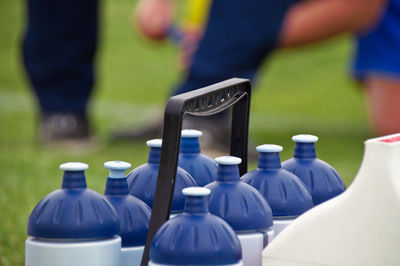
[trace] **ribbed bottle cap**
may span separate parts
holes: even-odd
[[[283,149],[283,147],[278,145],[270,144],[266,144],[258,146],[257,145],[256,150],[259,152],[270,153],[281,152]]]
[[[28,220],[27,233],[30,236],[51,239],[95,239],[111,237],[119,233],[119,227],[117,214],[111,204],[107,201],[105,197],[94,191],[87,188],[86,186],[84,170],[88,168],[88,164],[74,162],[60,165],[60,169],[64,171],[63,182],[62,189],[57,189],[43,198],[36,206],[33,210]]]
[[[318,137],[313,135],[305,134],[299,134],[301,135],[296,135],[292,137],[292,141],[300,143],[314,143],[318,141]]]
[[[202,136],[203,134],[202,132],[198,130],[188,129],[184,129],[183,131],[182,129],[181,136],[183,138],[197,138]]]
[[[84,163],[78,162],[68,162],[60,165],[59,168],[64,171],[84,171],[88,169],[89,165]]]
[[[203,196],[207,196],[212,192],[208,189],[203,187],[187,187],[182,190],[183,195],[188,196],[199,196],[199,197]]]
[[[292,173],[281,168],[268,168],[264,169],[260,167],[251,171],[242,176],[241,180],[255,188],[260,192],[271,206],[274,216],[279,217],[295,217],[300,215],[312,207],[313,205],[311,194],[300,179]]]
[[[295,146],[293,157],[283,162],[281,167],[287,170],[298,176],[310,191],[315,206],[327,200],[340,194],[345,190],[345,186],[340,176],[332,166],[322,160],[317,158],[314,143],[318,140],[318,136],[308,135],[299,135],[291,137],[293,141],[297,142]]]
[[[215,160],[216,163],[222,165],[239,165],[242,161],[242,159],[238,157],[232,156],[220,156],[222,157],[217,157]]]
[[[216,181],[205,186],[211,190],[211,195],[209,199],[209,211],[215,215],[219,216],[229,223],[235,231],[251,231],[265,229],[271,226],[273,222],[272,217],[272,210],[261,194],[256,189],[240,180],[239,170],[238,166],[241,162],[240,158],[232,156],[225,156],[214,159],[219,165]]]
[[[148,147],[158,148],[161,148],[162,146],[162,139],[154,139],[147,141],[146,144]]]
[[[203,198],[198,199],[193,197],[200,196],[207,196],[211,192],[208,189],[199,187],[187,187],[182,192],[186,195],[185,204],[185,209],[191,209],[183,215],[178,215],[164,223],[159,229],[153,239],[150,249],[150,258],[153,263],[157,265],[238,265],[242,257],[242,252],[240,242],[237,236],[230,226],[225,221],[218,217],[209,213],[207,208],[208,204],[207,200]]]
[[[151,208],[153,205],[154,196],[157,182],[159,166],[158,164],[151,164],[147,163],[137,167],[133,170],[127,175],[127,180],[130,194],[144,201]],[[172,211],[177,212],[182,211],[184,207],[185,197],[182,193],[182,189],[188,187],[196,186],[197,184],[191,175],[178,166],[176,174],[175,187],[173,196],[173,200],[171,208]]]
[[[109,169],[109,177],[112,178],[124,178],[125,176],[125,171],[131,168],[131,164],[127,162],[121,161],[109,161],[104,163],[104,167],[108,169]]]

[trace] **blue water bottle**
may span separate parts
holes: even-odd
[[[214,160],[204,154],[200,153],[200,149],[199,138],[203,135],[201,131],[195,130],[186,129],[182,131],[181,136],[181,140],[178,166],[179,166],[185,170],[195,179],[196,183],[200,186],[204,186],[214,181],[216,175],[217,169],[217,165]]]
[[[183,193],[186,197],[184,212],[165,222],[159,229],[153,239],[150,249],[150,259],[149,266],[195,265],[208,265],[241,266],[242,253],[240,242],[232,228],[222,219],[208,212],[208,197],[210,193],[209,189],[201,187],[190,187],[183,189]]]
[[[86,266],[90,265],[103,266],[115,266],[120,264],[121,239],[118,235],[119,229],[118,217],[112,205],[107,201],[105,197],[94,191],[87,188],[84,171],[88,168],[87,164],[72,162],[63,164],[59,168],[64,171],[62,187],[44,197],[36,206],[29,217],[27,229],[28,238],[26,242],[25,266]]]
[[[120,236],[122,241],[121,256],[121,266],[139,266],[142,258],[145,243],[151,214],[151,209],[141,200],[129,194],[127,179],[125,176],[125,171],[131,168],[131,164],[123,161],[110,161],[105,163],[104,164],[105,168],[109,169],[109,173],[104,194],[109,202],[112,204],[117,213],[120,224]]]
[[[140,166],[131,171],[127,176],[128,186],[130,194],[142,200],[152,209],[156,186],[161,153],[162,141],[161,139],[154,139],[146,142],[147,145],[150,149],[147,163]],[[175,186],[171,211],[173,213],[178,213],[183,211],[185,199],[184,195],[182,193],[182,188],[196,186],[198,185],[193,178],[186,171],[179,167],[177,169]]]
[[[272,211],[269,205],[260,192],[251,186],[245,183],[240,181],[239,169],[238,166],[241,162],[241,158],[230,156],[223,156],[215,159],[218,165],[216,180],[205,187],[211,190],[209,205],[210,212],[222,218],[234,229],[238,236],[241,243],[243,254],[243,264],[246,266],[261,266],[261,253],[264,248],[272,239],[274,235],[272,227],[273,224]]]
[[[299,177],[308,188],[312,196],[314,205],[317,205],[338,195],[345,190],[345,186],[341,178],[334,168],[327,163],[321,160],[316,158],[315,144],[318,140],[318,137],[311,135],[297,135],[292,137],[292,140],[296,143],[295,146],[293,158],[287,160],[282,163],[282,167]]]
[[[309,191],[298,177],[281,167],[281,162],[279,153],[283,150],[282,146],[270,144],[266,144],[257,147],[256,149],[260,154],[257,169],[253,170],[242,176],[241,180],[257,189],[264,197],[270,205],[273,213],[274,224],[273,228],[276,236],[289,224],[296,218],[303,213],[313,207],[312,197]]]

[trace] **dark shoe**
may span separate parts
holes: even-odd
[[[64,113],[43,113],[40,121],[39,136],[40,140],[44,143],[54,143],[68,141],[88,141],[90,138],[90,128],[88,120],[86,114]]]

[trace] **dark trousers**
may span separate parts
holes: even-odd
[[[186,77],[176,90],[174,94],[178,94],[202,87],[234,77],[245,78],[253,80],[255,75],[261,64],[266,57],[274,48],[281,24],[285,14],[288,9],[296,0],[213,0],[210,11],[209,18],[204,35],[194,56],[193,62]]]
[[[94,67],[94,59],[97,43],[98,21],[98,0],[28,0],[28,12],[27,27],[23,45],[23,57],[26,70],[43,112],[62,112],[85,113],[87,106],[88,100],[93,88],[95,72]]]

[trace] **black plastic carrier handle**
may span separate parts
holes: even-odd
[[[228,80],[199,89],[171,97],[168,101],[165,109],[164,118],[163,139],[159,169],[155,194],[150,222],[144,251],[141,263],[141,266],[147,266],[149,258],[150,245],[157,231],[165,221],[169,219],[173,195],[178,162],[183,115],[188,114],[198,116],[208,116],[219,113],[233,106],[232,116],[231,135],[230,154],[241,158],[243,162],[239,165],[240,175],[247,173],[247,156],[249,116],[251,89],[251,85],[248,79],[233,78]]]

